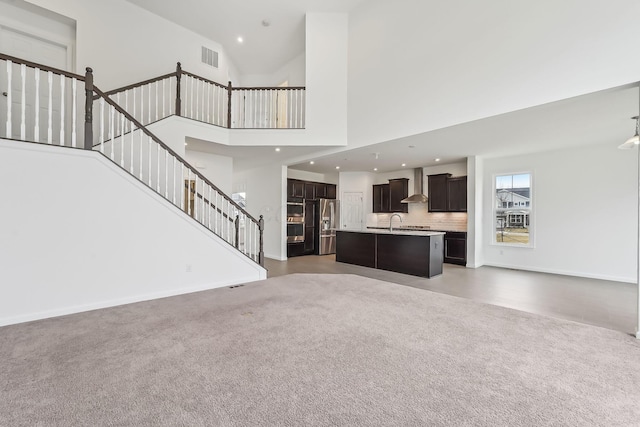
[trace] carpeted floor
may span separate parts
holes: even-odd
[[[394,426],[559,426],[640,426],[640,342],[628,335],[601,328],[544,317],[352,275],[295,274],[254,283],[0,328],[0,426],[296,426],[305,425]]]

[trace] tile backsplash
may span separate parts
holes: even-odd
[[[467,231],[467,213],[452,212],[448,213],[432,213],[428,212],[427,203],[411,203],[409,206],[409,213],[402,213],[398,214],[402,217],[402,226],[429,226],[432,230],[455,231]],[[390,218],[392,214],[387,213],[379,214],[367,214],[366,227],[388,227]],[[394,217],[394,228],[400,225],[398,220]]]

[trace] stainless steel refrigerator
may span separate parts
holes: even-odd
[[[339,227],[340,221],[340,217],[339,200],[331,199],[318,199],[318,209],[316,217],[317,223],[316,228],[318,230],[318,255],[332,254],[335,253],[336,247],[336,231]]]

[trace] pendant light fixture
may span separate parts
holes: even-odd
[[[636,120],[636,130],[635,135],[630,138],[618,147],[620,149],[631,149],[635,146],[640,145],[640,135],[639,137],[640,129],[640,120],[639,116],[635,116],[631,118],[635,120]]]

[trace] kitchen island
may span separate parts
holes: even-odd
[[[429,278],[442,274],[443,268],[444,249],[443,240],[445,232],[427,231],[414,231],[379,229],[369,229],[365,230],[337,230],[336,261],[373,268],[380,269]]]

